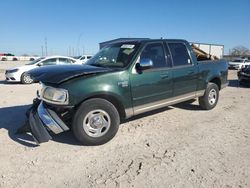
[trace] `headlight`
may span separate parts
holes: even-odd
[[[7,70],[6,73],[14,73],[18,71],[20,69],[13,69],[11,70]]]
[[[55,104],[64,105],[62,104],[67,105],[68,103],[68,91],[64,89],[58,88],[54,88],[49,86],[45,86],[42,88],[41,95],[42,100],[46,101],[46,102]]]

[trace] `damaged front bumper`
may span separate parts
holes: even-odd
[[[69,128],[59,117],[56,113],[56,112],[46,107],[46,105],[41,101],[35,101],[28,115],[30,117],[28,118],[30,129],[35,141],[39,144],[40,143],[47,142],[52,139],[51,135],[48,133],[51,132],[55,134],[58,134],[65,131],[69,130]]]

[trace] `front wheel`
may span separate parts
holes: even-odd
[[[34,82],[34,81],[30,76],[29,74],[28,76],[28,74],[24,72],[21,76],[21,83],[26,84],[30,84]]]
[[[79,142],[84,145],[100,145],[106,143],[114,137],[118,130],[120,122],[120,117],[118,112],[116,108],[113,104],[108,101],[104,99],[94,98],[95,99],[90,99],[82,103],[75,115],[73,121],[72,128],[74,135]]]
[[[213,109],[216,105],[218,101],[219,97],[219,91],[218,86],[214,83],[208,83],[205,93],[202,97],[199,97],[199,103],[202,109],[208,110]]]

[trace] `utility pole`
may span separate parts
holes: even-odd
[[[44,55],[43,46],[41,46],[42,54],[41,54],[43,58]]]
[[[45,37],[45,56],[47,56],[48,55],[47,50],[47,37]]]
[[[86,54],[85,53],[84,47],[82,47],[82,55]]]
[[[81,38],[84,33],[83,32],[79,34],[77,42],[77,46],[76,51],[77,55],[81,55],[80,52],[80,48],[79,47]]]

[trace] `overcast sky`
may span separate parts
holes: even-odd
[[[98,43],[104,41],[122,37],[173,38],[184,39],[194,42],[222,44],[225,45],[225,54],[227,54],[229,49],[240,44],[250,48],[250,0],[209,0],[205,1],[195,0],[128,0],[124,1],[116,0],[45,0],[2,0],[0,4],[1,9],[0,14],[0,53],[12,53],[19,55],[26,53],[41,55],[42,47],[45,52],[45,37],[47,41],[48,54],[74,55],[84,52],[90,54],[92,54],[98,51]]]

